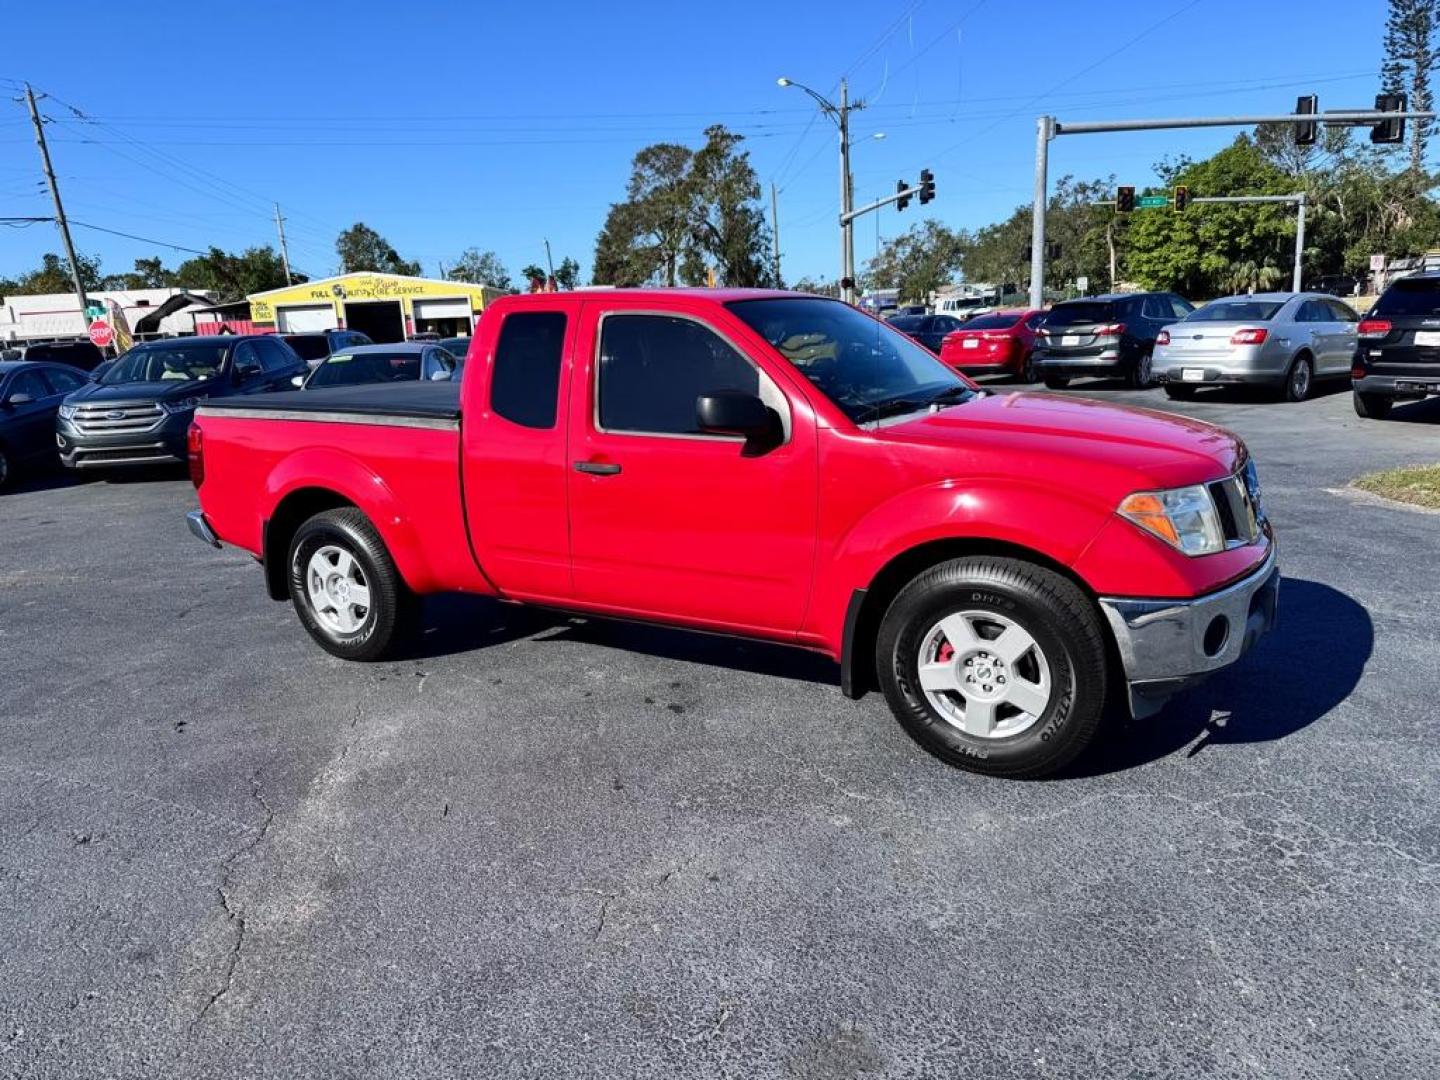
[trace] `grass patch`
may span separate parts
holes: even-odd
[[[1440,510],[1440,465],[1404,467],[1367,474],[1354,481],[1354,486],[1361,489],[1386,498],[1427,508]]]

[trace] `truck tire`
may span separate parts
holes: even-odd
[[[1061,390],[1068,387],[1070,380],[1068,376],[1049,374],[1047,373],[1042,376],[1044,384],[1049,390]]]
[[[375,527],[359,509],[348,507],[318,513],[300,525],[290,543],[288,559],[288,581],[291,600],[305,629],[324,650],[345,660],[370,661],[382,658],[404,638],[415,603]]]
[[[993,776],[1024,779],[1045,777],[1063,768],[1087,746],[1097,730],[1106,697],[1106,653],[1099,614],[1092,602],[1073,582],[1049,570],[1021,560],[985,556],[960,558],[942,563],[917,576],[895,597],[882,621],[876,643],[876,669],[885,696],[900,725],[925,751],[958,768]]]
[[[1386,419],[1389,415],[1394,403],[1393,399],[1386,396],[1354,390],[1352,394],[1354,410],[1358,417],[1373,419]]]

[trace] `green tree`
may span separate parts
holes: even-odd
[[[612,205],[596,244],[592,276],[596,283],[617,285],[703,283],[712,265],[728,285],[769,284],[770,272],[763,254],[770,236],[757,202],[760,187],[746,153],[738,149],[741,137],[718,125],[707,128],[705,145],[697,152],[675,143],[653,144],[635,155],[624,201]]]
[[[927,219],[886,243],[865,266],[862,276],[863,286],[873,289],[897,288],[902,302],[928,302],[930,292],[951,281],[962,269],[968,238],[965,233],[952,231],[935,219]]]
[[[1437,59],[1436,36],[1440,23],[1440,0],[1390,0],[1383,43],[1384,57],[1381,70],[1382,87],[1388,93],[1403,93],[1407,95],[1409,109],[1428,112],[1434,105],[1429,80]],[[1430,120],[1410,120],[1409,168],[1417,174],[1422,173]]]
[[[509,273],[496,253],[492,251],[481,252],[478,248],[471,247],[464,250],[447,272],[447,277],[451,280],[490,286],[508,292],[513,288]]]
[[[1188,297],[1205,297],[1238,290],[1237,282],[1260,289],[1283,280],[1285,268],[1292,264],[1296,214],[1285,204],[1198,205],[1183,214],[1157,210],[1137,212],[1129,227],[1127,275],[1149,288],[1173,289]],[[1167,182],[1185,183],[1195,196],[1292,194],[1296,183],[1272,163],[1249,135],[1242,134],[1229,146],[1205,161],[1189,163],[1166,178]]]
[[[342,274],[360,271],[383,272],[409,276],[418,276],[421,272],[421,263],[407,261],[401,258],[394,248],[377,232],[363,223],[358,222],[350,228],[341,232],[336,241],[336,251],[339,256]]]
[[[42,257],[41,266],[5,283],[4,291],[16,295],[34,295],[64,293],[72,293],[74,289],[69,260],[53,253],[45,253]],[[81,284],[87,292],[101,290],[100,259],[77,253],[77,259]]]
[[[205,255],[193,257],[180,264],[173,276],[173,284],[185,288],[211,290],[223,302],[239,300],[254,293],[284,287],[287,282],[282,260],[272,246],[265,245],[234,254],[212,246]],[[298,282],[306,280],[304,275],[293,274],[293,279]]]
[[[563,258],[561,264],[556,268],[554,276],[559,287],[564,290],[572,290],[577,286],[580,269],[579,263],[574,259],[568,256]]]
[[[121,274],[106,276],[103,282],[104,287],[108,289],[136,289],[163,288],[173,286],[175,282],[175,273],[164,266],[159,257],[144,259],[135,259],[133,271]]]

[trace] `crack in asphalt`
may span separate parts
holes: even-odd
[[[233,923],[236,928],[235,939],[227,954],[221,984],[208,998],[190,1024],[191,1033],[206,1017],[211,1010],[232,988],[246,939],[247,925],[244,909],[233,904],[228,889],[235,864],[264,841],[275,817],[275,811],[266,799],[259,781],[260,773],[257,769],[250,779],[252,800],[258,801],[266,814],[253,836],[221,861],[222,877],[216,889],[220,905],[226,916],[227,923]]]

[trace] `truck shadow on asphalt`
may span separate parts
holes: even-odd
[[[676,660],[839,687],[839,665],[821,655],[792,647],[689,630],[594,617],[582,617],[554,611],[498,603],[487,598],[446,594],[427,598],[418,645],[406,654],[411,658],[432,658],[528,639],[543,643],[572,642],[628,651],[655,658]]]
[[[1286,578],[1281,584],[1279,626],[1237,664],[1173,699],[1159,715],[1144,719],[1114,718],[1095,743],[1061,778],[1091,777],[1138,767],[1188,748],[1186,756],[1191,758],[1215,746],[1264,743],[1282,739],[1314,723],[1344,701],[1359,683],[1374,647],[1374,627],[1366,609],[1344,593],[1320,582]]]

